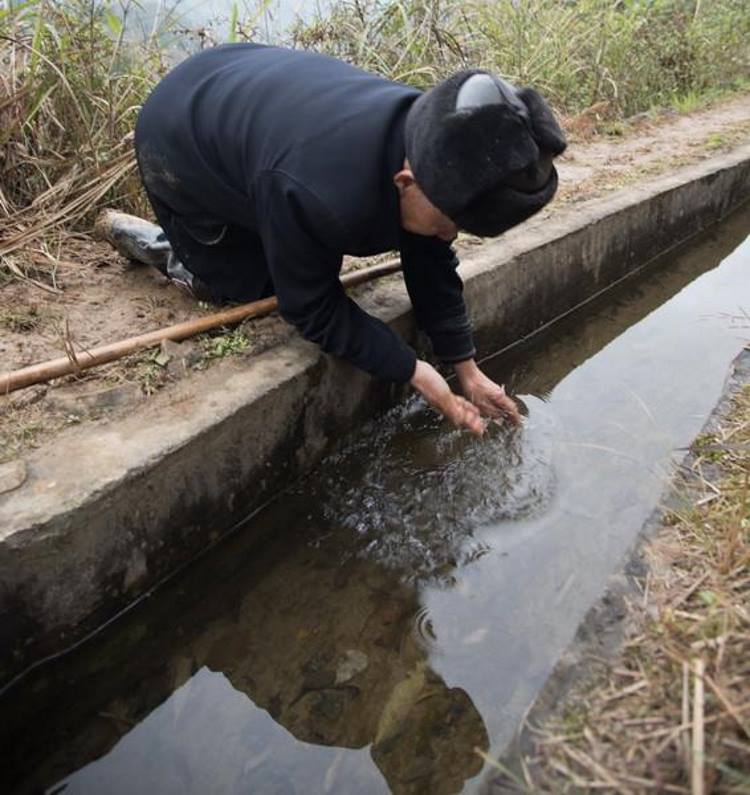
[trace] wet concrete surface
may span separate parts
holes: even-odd
[[[474,748],[495,752],[505,745],[587,611],[657,505],[667,478],[720,396],[729,364],[747,340],[750,210],[746,210],[539,337],[485,363],[488,371],[520,396],[529,414],[521,434],[494,427],[479,441],[447,428],[414,400],[350,437],[318,469],[251,520],[253,532],[238,532],[94,640],[58,662],[35,671],[1,698],[4,791],[86,793],[447,793],[477,789],[483,765]]]

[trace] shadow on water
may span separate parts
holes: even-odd
[[[520,394],[530,413],[521,434],[495,427],[480,441],[448,429],[414,399],[364,428],[307,477],[251,521],[264,532],[234,536],[90,643],[58,662],[35,671],[1,700],[4,791],[86,793],[450,793],[477,787],[483,764],[475,749],[492,751],[503,745],[659,498],[677,448],[690,442],[718,397],[729,363],[750,333],[734,327],[727,315],[736,312],[747,292],[750,214],[747,210],[544,334],[485,363],[490,372]]]

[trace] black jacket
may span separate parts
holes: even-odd
[[[335,59],[311,53],[250,44],[234,44],[204,51],[182,62],[159,83],[141,110],[136,131],[136,147],[147,145],[159,153],[166,177],[155,187],[160,200],[187,217],[236,225],[258,234],[283,317],[321,347],[382,379],[405,382],[413,375],[416,353],[387,326],[360,309],[343,291],[338,277],[343,254],[363,256],[399,249],[405,280],[419,326],[430,336],[435,354],[446,362],[462,361],[475,355],[454,250],[441,240],[407,233],[400,226],[398,194],[392,180],[404,161],[404,127],[406,112],[420,92],[412,88],[371,75]]]

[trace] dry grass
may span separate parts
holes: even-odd
[[[685,509],[668,512],[662,529],[646,548],[649,570],[641,598],[630,606],[631,635],[615,661],[598,661],[594,681],[579,683],[552,717],[530,730],[533,750],[519,774],[508,777],[507,790],[560,793],[603,792],[750,793],[750,388],[748,384],[734,399],[733,408],[716,433],[700,435],[693,446]]]
[[[746,45],[750,22],[742,0],[656,0],[624,3],[611,0],[514,0],[458,2],[451,0],[340,0],[331,4],[326,13],[277,36],[284,43],[334,54],[391,78],[425,87],[454,70],[476,65],[495,69],[520,83],[541,87],[557,108],[584,127],[618,124],[620,119],[656,105],[680,103],[688,110],[709,96],[747,86],[750,70]],[[136,0],[65,0],[29,0],[0,7],[0,279],[17,278],[24,270],[10,255],[21,252],[24,259],[45,260],[48,271],[64,249],[64,231],[87,229],[98,210],[106,204],[137,213],[147,211],[137,177],[131,134],[140,105],[176,53],[168,48],[187,37],[178,19],[166,17],[159,29],[139,40],[134,34],[134,19],[140,8]],[[230,21],[229,39],[258,38],[257,14],[240,20],[236,5]],[[211,31],[202,30],[201,47],[218,41]]]
[[[291,38],[296,46],[319,49],[395,79],[426,86],[456,69],[479,66],[490,68],[523,85],[533,85],[543,91],[557,109],[571,115],[587,112],[605,122],[626,117],[656,105],[677,103],[694,108],[706,92],[728,89],[736,80],[749,77],[745,43],[749,21],[743,0],[716,0],[710,4],[696,0],[652,0],[648,2],[608,0],[492,0],[334,0],[316,19],[296,25]]]
[[[143,207],[132,147],[132,131],[141,101],[166,67],[158,41],[137,42],[125,39],[128,16],[135,4],[126,1],[119,16],[108,2],[97,0],[71,0],[61,4],[46,0],[34,0],[0,9],[0,262],[5,272],[17,277],[21,267],[9,255],[23,251],[23,260],[45,260],[48,271],[65,246],[61,231],[87,226],[103,202]]]

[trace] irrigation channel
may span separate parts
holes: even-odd
[[[475,749],[502,750],[581,621],[657,506],[669,476],[721,395],[729,365],[750,335],[744,308],[750,308],[750,206],[720,224],[532,340],[484,363],[490,373],[519,395],[528,413],[523,432],[494,427],[480,441],[449,428],[414,399],[349,436],[315,472],[250,519],[253,533],[239,531],[85,646],[28,676],[1,700],[4,792],[125,793],[264,793],[449,793],[478,790],[484,770]]]

